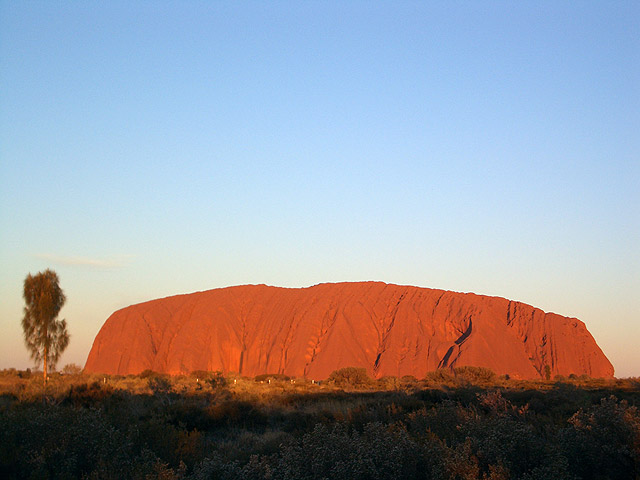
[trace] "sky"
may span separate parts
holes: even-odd
[[[111,313],[128,305],[160,297],[241,284],[303,287],[325,282],[374,280],[504,297],[584,321],[620,377],[640,376],[640,6],[637,2],[199,2],[18,2],[0,1],[0,369],[33,367],[22,337],[23,282],[27,274],[54,268],[68,299],[62,313],[72,338],[58,365],[84,364],[96,334]]]

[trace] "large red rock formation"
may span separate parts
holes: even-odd
[[[115,374],[135,374],[147,369],[174,374],[188,373],[195,370],[220,370],[250,376],[265,373],[276,373],[322,379],[338,368],[349,366],[365,367],[374,377],[412,375],[420,379],[435,369],[465,365],[487,367],[498,373],[523,378],[540,378],[548,365],[552,375],[585,374],[595,377],[612,377],[615,370],[581,321],[542,311],[531,306],[502,298],[372,282],[354,283],[322,284],[307,288],[290,289],[258,285],[237,286],[159,299],[127,307],[112,314],[97,335],[85,366],[85,371]]]

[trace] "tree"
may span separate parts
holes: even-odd
[[[48,269],[35,275],[28,274],[25,279],[23,296],[25,301],[24,316],[22,321],[25,343],[30,352],[31,357],[37,362],[43,361],[43,372],[45,385],[47,380],[47,369],[49,364],[52,368],[69,343],[69,335],[66,328],[66,320],[57,320],[58,314],[65,302],[66,298],[59,284],[59,279],[57,273]]]

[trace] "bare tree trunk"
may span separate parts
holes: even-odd
[[[47,381],[47,348],[45,345],[44,352],[44,364],[43,368],[44,384],[46,387]]]

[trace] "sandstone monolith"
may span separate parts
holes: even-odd
[[[585,374],[594,377],[612,377],[615,370],[582,322],[502,298],[375,282],[321,284],[306,288],[283,288],[260,285],[237,286],[163,298],[127,307],[111,314],[96,337],[85,366],[85,371],[113,374],[136,374],[148,369],[171,374],[185,374],[197,370],[218,370],[250,376],[266,373],[282,373],[290,376],[324,379],[334,370],[348,366],[365,367],[373,377],[411,375],[422,379],[428,371],[459,366],[487,367],[499,374],[508,374],[515,378],[541,378],[548,366],[552,375]]]

